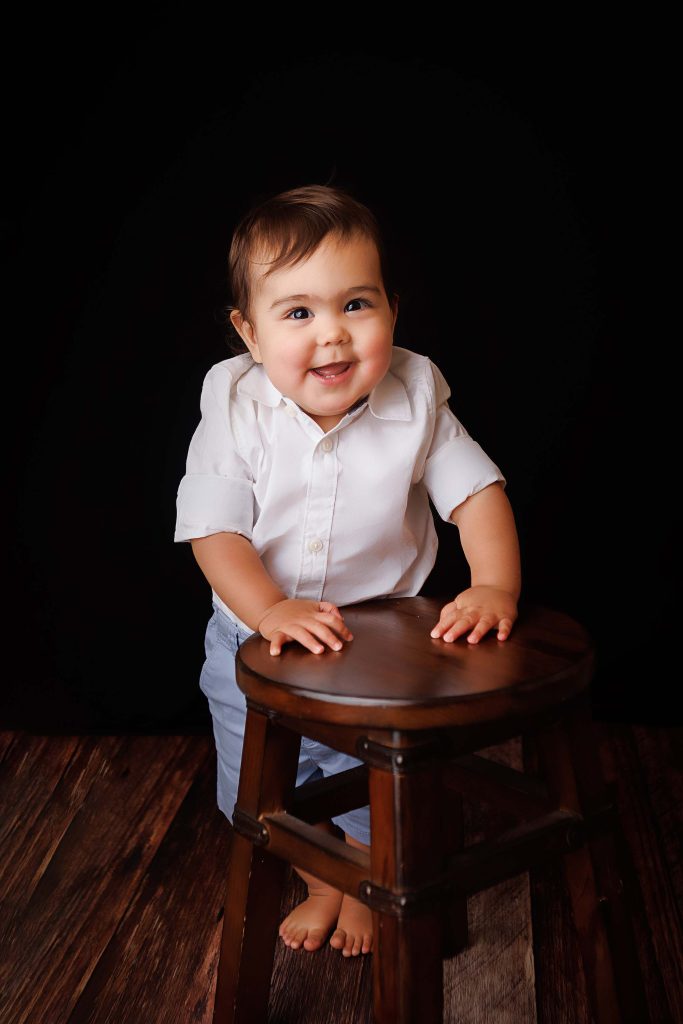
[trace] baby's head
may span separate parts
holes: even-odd
[[[393,332],[398,311],[398,294],[394,289],[379,226],[372,212],[342,189],[317,184],[284,192],[258,205],[243,217],[234,234],[229,255],[229,277],[234,304],[229,307],[231,324],[256,362],[262,363],[266,373],[279,392],[293,400],[327,432],[383,378],[391,363]]]

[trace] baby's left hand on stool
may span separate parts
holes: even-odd
[[[503,640],[507,638],[518,615],[517,602],[513,594],[503,588],[491,585],[477,585],[462,591],[453,601],[449,602],[442,608],[439,621],[432,630],[430,635],[434,638],[441,638],[448,643],[469,631],[468,642],[476,643],[488,632],[495,627],[498,631],[496,639]]]

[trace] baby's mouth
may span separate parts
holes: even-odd
[[[337,363],[331,363],[320,367],[312,368],[310,372],[322,377],[330,379],[343,373],[351,364],[348,362],[341,362]]]

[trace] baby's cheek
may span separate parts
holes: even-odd
[[[306,345],[298,345],[295,347],[288,347],[282,351],[282,357],[286,364],[291,370],[303,373],[307,372],[311,366],[322,361],[315,358],[316,354],[314,349]]]

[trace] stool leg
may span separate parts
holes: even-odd
[[[583,847],[564,855],[563,865],[583,960],[587,989],[596,1024],[642,1024],[649,1020],[632,924],[623,891],[624,874],[619,865],[619,823],[615,808],[612,829],[591,837]],[[536,734],[537,749],[551,795],[561,806],[580,812],[585,819],[609,804],[609,793],[603,777],[596,734],[590,714],[589,696],[586,691],[573,705],[561,722]]]
[[[369,786],[372,836],[371,851],[371,881],[377,898],[368,900],[373,905],[373,1007],[375,1024],[441,1024],[443,1016],[443,911],[437,902],[407,916],[376,909],[378,904],[390,902],[395,911],[397,895],[433,881],[444,870],[445,850],[440,818],[440,775],[433,760],[406,772],[369,766]],[[401,747],[407,760],[409,749]]]
[[[232,835],[224,918],[212,1024],[259,1024],[266,1021],[282,894],[288,867],[287,862],[270,854],[266,848],[236,830]],[[236,809],[257,821],[259,814],[283,810],[295,786],[301,737],[248,706]]]
[[[463,896],[455,896],[445,901],[444,914],[444,937],[442,955],[444,959],[451,958],[466,948],[469,942],[468,927],[468,911],[467,898]],[[446,851],[449,856],[456,854],[464,849],[464,820],[462,795],[454,790],[444,787],[443,798],[443,813],[441,821]]]

